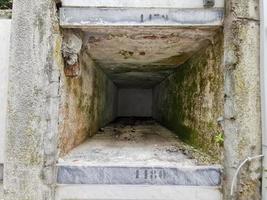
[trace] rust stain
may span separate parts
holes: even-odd
[[[79,76],[80,72],[80,68],[79,63],[75,63],[74,65],[70,65],[66,64],[64,70],[65,76],[68,77],[75,77]]]

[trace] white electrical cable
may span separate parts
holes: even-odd
[[[256,159],[264,157],[264,155],[256,155],[258,156],[248,157],[241,163],[237,169],[235,174],[232,180],[231,187],[231,191],[230,195],[233,196],[234,190],[234,185],[236,181],[238,174],[240,170],[245,163],[254,159]]]

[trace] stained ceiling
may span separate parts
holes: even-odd
[[[104,28],[98,27],[96,28],[92,27],[89,29],[83,29],[85,37],[85,48],[87,52],[99,67],[101,67],[104,71],[114,82],[119,87],[135,87],[150,88],[162,81],[168,76],[177,68],[188,60],[192,55],[212,42],[214,36],[219,29],[215,27],[203,28],[185,28],[163,27],[159,28],[145,27],[102,27]]]

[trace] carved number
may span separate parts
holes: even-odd
[[[146,169],[142,170],[136,170],[136,179],[148,179],[152,180],[157,179],[165,179],[166,177],[166,172],[162,169]]]
[[[157,13],[155,14],[149,14],[148,17],[150,21],[153,19],[163,19],[167,21],[169,18],[170,17],[166,14],[167,15],[163,14],[159,14]],[[141,22],[144,22],[144,14],[141,14],[140,19]]]

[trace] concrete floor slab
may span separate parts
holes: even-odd
[[[139,165],[144,166],[163,166],[161,165],[170,166],[196,166],[202,164],[203,159],[207,160],[206,164],[210,164],[209,157],[206,155],[194,155],[193,149],[179,140],[177,136],[169,130],[156,122],[148,118],[138,120],[129,118],[122,118],[117,121],[103,128],[94,136],[90,138],[81,145],[74,149],[68,154],[62,158],[60,160],[59,164],[82,165],[92,165],[120,166],[124,165],[133,166]],[[206,158],[199,160],[201,156]]]
[[[67,155],[59,160],[58,167],[58,184],[104,184],[155,185],[175,185],[198,186],[219,186],[221,182],[221,171],[219,166],[203,165],[196,159],[199,157],[191,153],[189,147],[184,144],[170,131],[149,118],[138,120],[131,118],[122,118],[117,121],[101,129],[98,134],[88,139],[85,143],[74,149]]]

